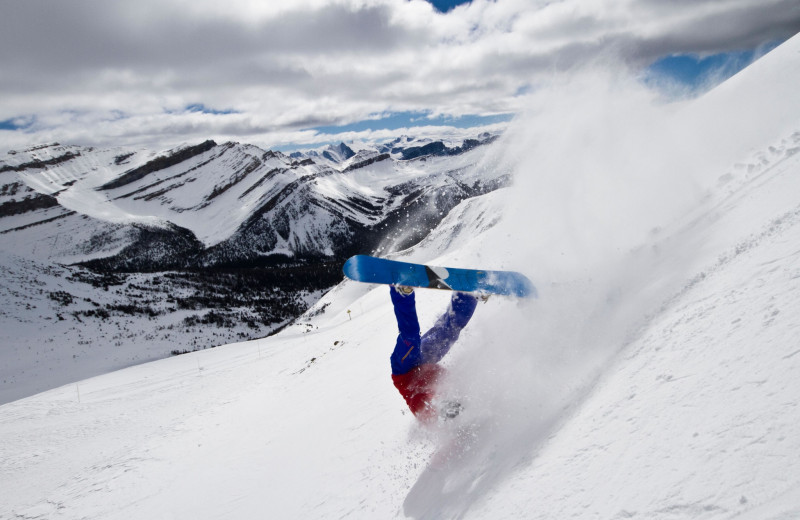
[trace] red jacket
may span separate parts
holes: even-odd
[[[421,420],[427,420],[436,417],[436,411],[432,404],[438,380],[446,371],[437,364],[422,364],[403,374],[398,375],[392,374],[393,383],[404,398],[413,414]]]

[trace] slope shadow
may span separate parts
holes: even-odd
[[[403,504],[403,512],[408,517],[420,519],[464,518],[471,508],[517,468],[531,463],[531,457],[544,443],[560,421],[561,414],[552,414],[546,418],[540,417],[532,418],[524,428],[509,428],[498,416],[490,416],[459,426],[445,435],[431,461],[407,494]]]

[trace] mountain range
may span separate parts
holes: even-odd
[[[53,144],[18,152],[12,150],[0,163],[0,245],[25,257],[120,271],[150,271],[170,269],[280,265],[314,262],[384,248],[403,248],[417,242],[459,201],[499,188],[507,183],[507,174],[474,175],[466,168],[477,160],[469,151],[498,137],[486,134],[455,144],[404,137],[385,145],[355,152],[343,143],[318,151],[298,152],[288,155],[245,144],[207,142],[156,153],[144,150],[100,149]]]
[[[483,134],[461,141],[419,139],[406,136],[355,152],[344,143],[315,150],[286,154],[240,143],[207,141],[163,151],[117,148],[102,149],[55,144],[10,152],[0,160],[0,267],[4,272],[0,291],[6,306],[0,315],[3,363],[0,369],[0,402],[24,396],[70,380],[141,362],[274,333],[302,314],[326,290],[340,281],[343,260],[355,253],[388,254],[419,242],[461,201],[508,185],[508,172],[476,169],[483,150],[499,136]]]

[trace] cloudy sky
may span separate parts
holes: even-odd
[[[524,107],[526,95],[545,77],[591,63],[626,68],[635,74],[672,76],[694,85],[704,82],[704,68],[715,70],[751,58],[800,31],[800,3],[796,0],[475,0],[471,2],[411,0],[136,0],[0,0],[0,151],[53,141],[76,144],[164,147],[208,138],[243,141],[275,148],[357,138],[383,138],[405,127],[463,127],[503,123]]]

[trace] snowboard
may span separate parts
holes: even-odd
[[[344,274],[349,278],[358,282],[440,289],[473,293],[503,295],[524,298],[533,298],[537,296],[536,289],[530,280],[521,273],[510,271],[479,270],[432,266],[385,259],[364,255],[356,255],[347,260],[343,268]]]

